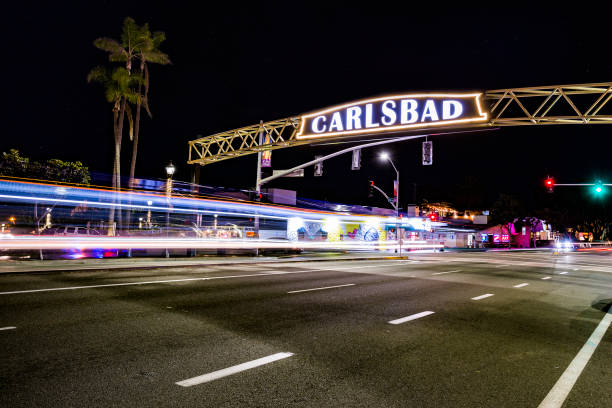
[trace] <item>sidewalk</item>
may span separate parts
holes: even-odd
[[[179,267],[236,265],[253,264],[286,263],[309,262],[336,261],[378,260],[389,259],[405,259],[392,253],[374,252],[367,253],[339,254],[332,254],[328,253],[299,255],[295,256],[263,257],[230,256],[224,257],[219,256],[203,257],[175,258],[118,258],[96,259],[62,260],[8,260],[0,261],[0,274],[6,274],[36,272],[42,273],[47,272],[55,272],[93,270],[131,269],[146,268],[156,268]]]

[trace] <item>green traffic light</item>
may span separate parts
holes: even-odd
[[[597,193],[601,193],[602,192],[602,188],[599,186],[598,185],[595,189],[595,190]]]

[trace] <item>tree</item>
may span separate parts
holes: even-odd
[[[170,63],[168,56],[159,50],[159,46],[165,39],[165,34],[161,32],[151,33],[147,23],[139,27],[131,17],[126,17],[123,23],[120,41],[106,37],[102,37],[94,40],[94,46],[107,52],[110,62],[125,62],[125,71],[114,71],[121,79],[127,83],[127,87],[122,87],[118,95],[109,96],[107,90],[107,99],[115,104],[113,109],[115,140],[115,161],[113,173],[113,186],[118,190],[120,186],[120,154],[124,115],[128,117],[130,125],[129,137],[133,142],[129,181],[129,188],[133,187],[134,174],[137,155],[141,110],[142,105],[151,118],[152,116],[148,103],[149,77],[147,62],[166,65]],[[108,74],[99,74],[92,71],[92,78],[98,78],[107,85],[107,89],[115,87],[108,79]],[[136,105],[136,123],[134,124],[129,103]],[[138,59],[140,63],[140,70],[134,73],[132,69],[134,59]],[[114,211],[111,209],[111,225],[113,221]],[[137,79],[131,82],[132,77]],[[119,213],[119,222],[121,218]]]
[[[139,139],[141,109],[143,105],[150,118],[152,115],[148,103],[148,95],[150,80],[150,76],[147,63],[166,65],[171,63],[168,55],[162,52],[159,47],[166,38],[164,32],[151,32],[146,22],[143,26],[138,26],[133,18],[127,16],[123,23],[122,32],[120,41],[105,37],[99,38],[94,41],[94,45],[98,48],[108,52],[110,62],[124,62],[126,70],[131,75],[134,59],[140,60],[139,74],[144,80],[138,84],[138,94],[142,96],[136,104],[135,127],[130,132],[130,138],[133,142],[129,182],[129,187],[133,186]]]
[[[29,159],[30,158],[22,157],[17,149],[10,149],[8,153],[3,151],[0,161],[0,175],[12,177],[27,177],[31,175],[27,172],[30,166]]]
[[[146,22],[138,32],[142,40],[137,43],[140,43],[136,57],[140,60],[140,71],[144,79],[143,83],[139,85],[138,93],[142,95],[141,101],[136,105],[135,128],[132,150],[132,155],[129,180],[129,187],[133,187],[138,148],[141,110],[141,106],[143,106],[151,119],[153,117],[148,104],[148,94],[150,83],[150,77],[147,62],[156,64],[167,65],[171,63],[168,55],[160,51],[159,47],[166,38],[164,32],[154,32],[152,35]]]
[[[133,122],[130,108],[128,102],[135,104],[140,102],[140,95],[136,90],[138,86],[142,81],[142,77],[138,75],[131,75],[127,69],[119,66],[111,71],[103,67],[98,66],[91,70],[87,77],[88,82],[100,82],[105,88],[105,92],[106,100],[112,104],[115,153],[114,161],[112,185],[117,192],[121,188],[120,176],[120,163],[123,128],[126,113],[132,130]],[[114,222],[114,208],[111,208],[109,223],[112,229]],[[109,234],[114,234],[114,232],[109,231]]]
[[[508,244],[509,248],[511,244],[511,226],[518,217],[520,217],[523,212],[522,206],[518,199],[511,195],[501,193],[498,199],[493,205],[491,213],[491,223],[504,225],[508,227],[508,233],[509,237]]]
[[[0,175],[5,176],[26,178],[59,181],[71,183],[85,184],[89,184],[90,180],[90,176],[88,168],[79,161],[72,162],[55,159],[50,159],[44,162],[36,162],[20,155],[19,151],[15,149],[11,149],[8,153],[4,152],[0,158]]]

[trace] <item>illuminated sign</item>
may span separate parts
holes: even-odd
[[[272,151],[270,150],[266,150],[262,152],[261,163],[261,167],[271,167],[271,159]],[[266,134],[264,145],[270,145],[271,143],[271,139],[269,134]]]
[[[448,126],[481,122],[485,122],[488,118],[487,113],[482,110],[480,99],[481,93],[443,94],[430,93],[432,94],[408,94],[362,100],[303,115],[301,119],[301,126],[296,138],[301,139],[380,133],[423,128]]]

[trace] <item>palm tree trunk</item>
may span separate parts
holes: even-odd
[[[139,126],[141,111],[141,103],[138,103],[137,105],[135,122],[134,129],[134,137],[132,149],[132,154],[130,170],[129,183],[129,187],[133,189],[133,185],[135,176],[135,169],[137,157],[139,136]],[[140,92],[140,85],[139,87],[139,94]]]
[[[129,188],[131,191],[134,187],[135,171],[137,156],[139,136],[139,128],[141,109],[141,102],[139,101],[137,105],[136,112],[134,135],[132,149],[132,155],[130,167],[129,182]],[[129,208],[126,212],[126,217],[128,228],[131,226],[131,211]],[[138,91],[138,95],[141,95],[142,89],[142,84],[139,84]],[[142,63],[141,65],[141,72],[142,70]]]
[[[116,194],[117,188],[117,144],[116,146],[118,129],[117,127],[118,123],[118,113],[116,109],[113,109],[113,125],[115,148],[115,157],[113,162],[112,185],[112,189]],[[111,205],[109,216],[109,224],[107,232],[107,235],[112,236],[114,235],[114,229],[115,209],[114,205],[115,201],[115,194],[113,194],[113,205]]]
[[[138,103],[137,107],[135,123],[134,136],[132,150],[132,155],[130,167],[129,184],[128,188],[131,190],[134,188],[135,170],[137,156],[138,142],[141,105],[142,104]],[[126,213],[126,219],[127,227],[130,228],[131,224],[131,211],[129,207]]]
[[[120,162],[121,148],[123,128],[123,124],[124,120],[127,101],[124,97],[121,104],[117,126],[117,131],[115,137],[115,157],[116,177],[116,181],[115,185],[117,202],[120,202],[119,196],[119,192],[121,188],[121,179]],[[121,210],[118,206],[117,211],[118,226],[120,230],[122,226]]]

